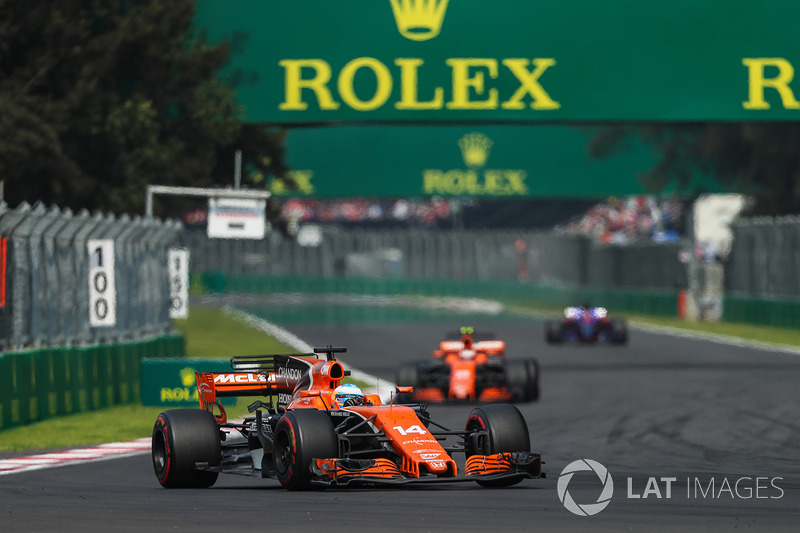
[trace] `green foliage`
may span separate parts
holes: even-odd
[[[6,180],[6,197],[9,204],[42,202],[73,208],[136,214],[142,213],[146,185],[212,186],[232,183],[233,152],[241,148],[247,166],[257,172],[284,175],[281,136],[264,126],[242,125],[233,87],[218,80],[218,72],[228,59],[228,43],[210,46],[201,34],[192,29],[195,0],[94,0],[61,2],[0,0],[0,179]]]
[[[726,189],[751,196],[755,201],[751,214],[769,215],[800,214],[800,159],[797,148],[800,143],[800,124],[792,122],[778,123],[753,123],[709,123],[616,125],[599,128],[589,147],[590,153],[597,157],[604,157],[624,149],[627,142],[634,136],[638,136],[661,156],[654,168],[640,177],[646,187],[656,193],[671,189],[682,195],[691,196],[705,192],[713,192],[713,183],[699,181],[698,176],[707,176]]]

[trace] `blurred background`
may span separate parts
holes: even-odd
[[[215,2],[208,0],[164,0],[59,2],[0,0],[0,341],[5,352],[132,343],[173,335],[172,319],[185,317],[188,295],[237,292],[251,295],[280,293],[455,296],[491,298],[550,310],[588,300],[622,313],[786,327],[800,326],[800,156],[793,66],[799,62],[794,27],[798,8],[789,2],[774,7],[781,14],[752,14],[744,2],[681,2],[610,9],[585,0],[545,10],[529,2],[509,1],[489,15],[478,1],[417,3],[361,1],[345,11],[336,3]],[[20,422],[19,409],[4,410],[7,425]],[[664,36],[672,33],[685,36],[678,46]],[[713,24],[716,32],[689,31]],[[168,340],[160,353],[173,353]],[[134,349],[130,366],[142,356]]]

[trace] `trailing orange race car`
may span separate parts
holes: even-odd
[[[536,359],[507,360],[505,356],[506,343],[489,334],[476,334],[473,327],[462,327],[459,333],[449,335],[448,339],[440,342],[437,350],[433,351],[433,360],[402,364],[396,370],[396,385],[413,387],[414,393],[402,395],[401,401],[443,402],[447,401],[516,402],[535,401],[539,399],[539,366]]]
[[[180,409],[164,411],[157,417],[152,434],[152,457],[155,473],[162,486],[202,488],[212,486],[221,472],[277,479],[288,490],[302,490],[317,486],[377,485],[419,482],[474,481],[485,487],[509,486],[528,478],[543,477],[540,454],[530,453],[530,438],[526,422],[517,407],[507,404],[494,404],[473,408],[463,430],[451,430],[433,421],[423,405],[383,404],[379,395],[364,394],[354,385],[340,382],[348,374],[333,355],[347,350],[329,347],[306,354],[247,356],[231,358],[232,372],[195,374],[202,409]],[[218,398],[229,396],[262,396],[248,407],[253,416],[240,421],[230,421]],[[466,455],[464,474],[460,476],[453,453]],[[326,353],[326,359],[317,358],[320,353]],[[397,389],[408,394],[410,389]]]

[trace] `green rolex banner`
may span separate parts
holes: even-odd
[[[141,388],[142,406],[190,407],[200,407],[195,377],[195,372],[226,372],[231,371],[230,362],[226,359],[144,359],[141,365]],[[229,397],[220,399],[224,406],[236,405],[236,398]]]
[[[350,0],[238,1],[198,0],[196,27],[206,31],[211,42],[230,40],[233,59],[225,77],[234,85],[248,121],[273,124],[497,122],[703,121],[796,120],[800,115],[800,80],[795,80],[795,70],[800,64],[800,3],[795,0],[672,0],[667,2],[572,0],[553,2],[530,0]]]
[[[290,129],[285,140],[286,156],[297,189],[288,190],[277,180],[270,189],[278,196],[327,198],[346,197],[402,197],[457,196],[507,198],[539,197],[592,199],[612,195],[626,196],[646,193],[637,175],[651,169],[657,160],[650,150],[633,139],[627,151],[606,159],[594,159],[585,151],[593,129],[562,126],[473,125],[467,126],[360,126]],[[698,179],[698,191],[721,192],[716,184]]]

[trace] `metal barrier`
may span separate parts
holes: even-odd
[[[117,342],[165,333],[170,330],[167,252],[169,247],[178,241],[182,226],[176,222],[162,222],[156,219],[90,215],[86,210],[74,215],[69,209],[47,208],[39,202],[33,207],[24,203],[12,210],[0,202],[0,275],[0,349],[18,349],[51,345],[79,345]],[[116,322],[112,325],[93,327],[90,322],[89,254],[87,248],[89,239],[112,239],[115,257],[114,270],[116,285]]]
[[[0,429],[5,429],[58,416],[83,412],[138,402],[141,397],[141,363],[144,358],[176,358],[185,356],[185,342],[182,335],[173,334],[125,343],[101,344],[85,347],[55,347],[4,353],[0,354]]]
[[[302,239],[289,240],[274,232],[262,240],[253,241],[210,239],[201,231],[185,231],[182,242],[192,252],[192,271],[197,272],[219,272],[229,275],[276,276],[302,276],[322,278],[365,278],[419,280],[452,280],[502,282],[519,282],[536,285],[568,285],[581,287],[628,288],[667,290],[686,285],[686,266],[678,261],[682,243],[639,243],[625,246],[593,244],[588,238],[540,231],[422,230],[417,229],[347,230],[335,227],[322,227],[318,238],[310,245]]]
[[[733,246],[725,264],[726,276],[726,291],[739,296],[751,296],[761,298],[800,298],[800,217],[792,216],[775,218],[765,217],[735,220],[731,227],[733,234]]]

